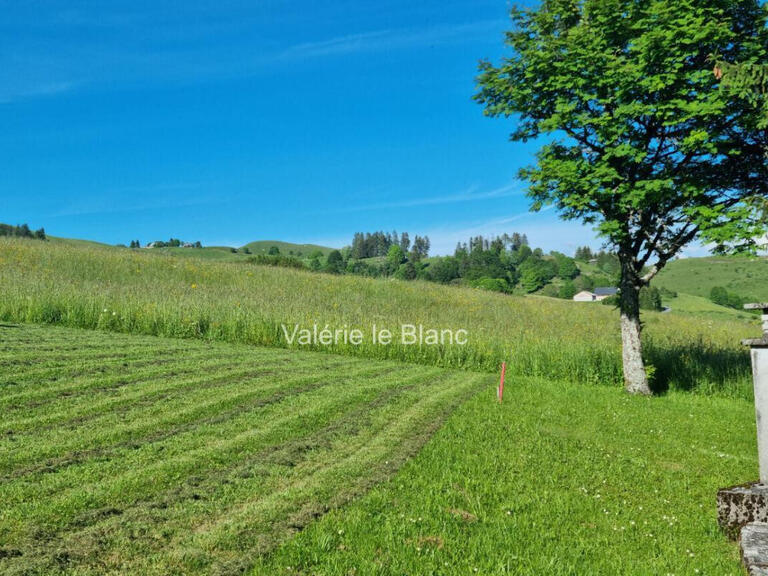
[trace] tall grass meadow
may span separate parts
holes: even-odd
[[[275,347],[289,347],[280,325],[360,328],[367,333],[373,325],[398,333],[402,324],[468,331],[467,345],[408,346],[395,339],[387,347],[366,340],[360,345],[338,342],[326,345],[313,344],[302,348],[381,359],[394,359],[414,363],[492,372],[505,360],[511,374],[615,385],[621,382],[621,347],[617,312],[610,307],[537,297],[517,297],[477,290],[426,283],[321,274],[235,262],[215,262],[157,254],[147,251],[0,237],[0,321],[45,324],[182,338],[197,338]],[[645,313],[645,354],[657,389],[690,390],[745,398],[752,394],[748,354],[738,343],[759,329],[743,321],[710,320],[688,315]]]

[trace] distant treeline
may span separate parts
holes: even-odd
[[[710,296],[710,300],[714,303],[718,305],[742,311],[744,311],[744,305],[751,302],[757,302],[759,299],[747,296],[742,296],[732,292],[721,286],[716,286],[711,289]],[[761,312],[756,310],[752,312],[759,314]]]
[[[605,251],[593,252],[588,246],[576,249],[577,259],[555,251],[545,254],[540,248],[531,248],[525,234],[514,233],[491,237],[476,236],[457,244],[453,255],[441,257],[429,257],[430,241],[427,236],[414,236],[412,241],[409,233],[385,232],[380,231],[372,233],[355,233],[350,246],[331,251],[326,258],[318,251],[303,259],[294,255],[282,255],[277,247],[270,248],[269,254],[247,259],[252,263],[306,269],[335,274],[348,274],[372,277],[389,277],[405,280],[419,279],[438,283],[470,286],[500,292],[540,293],[548,296],[570,299],[581,290],[591,290],[597,286],[616,286],[619,270],[617,255]],[[590,272],[584,273],[576,261],[581,261]]]
[[[179,239],[171,238],[167,241],[160,241],[160,240],[149,242],[145,247],[152,248],[177,247],[202,248],[202,245],[200,241],[193,242],[185,242]],[[129,247],[132,248],[141,248],[141,244],[139,240],[131,240]]]
[[[513,233],[490,238],[479,236],[471,238],[468,243],[458,243],[453,256],[431,259],[429,267],[425,271],[426,279],[442,283],[463,284],[495,291],[507,292],[518,291],[528,293],[539,292],[548,296],[570,299],[581,290],[592,290],[596,285],[615,286],[618,269],[618,261],[615,255],[603,252],[596,255],[587,249],[578,249],[585,263],[593,260],[597,256],[595,275],[583,274],[575,259],[557,251],[552,251],[547,254],[540,248],[531,248],[524,234]]]
[[[356,259],[362,259],[388,256],[391,247],[398,246],[405,253],[411,255],[412,259],[420,259],[428,256],[430,248],[430,241],[427,236],[421,237],[417,235],[411,244],[410,235],[406,232],[399,235],[396,231],[389,233],[380,231],[372,233],[355,233],[350,248],[349,257]]]
[[[305,264],[298,258],[294,256],[286,256],[278,253],[252,255],[246,260],[249,262],[261,265],[302,269],[306,268]]]
[[[16,226],[0,223],[0,236],[7,236],[31,238],[45,240],[46,236],[44,228],[41,228],[35,231],[32,231],[27,224],[17,225]]]

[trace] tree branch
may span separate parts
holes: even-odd
[[[678,253],[681,248],[693,240],[699,232],[698,226],[686,231],[687,225],[680,232],[672,243],[667,251],[659,254],[659,259],[644,276],[641,277],[641,281],[644,285],[648,285],[653,278],[660,272],[671,258]]]

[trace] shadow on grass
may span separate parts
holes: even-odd
[[[653,369],[652,386],[655,393],[662,393],[672,390],[698,392],[749,399],[753,398],[750,358],[748,350],[730,349],[720,348],[704,342],[699,342],[683,345],[675,345],[655,346],[651,343],[645,346],[645,355],[647,363]]]

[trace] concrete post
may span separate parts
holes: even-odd
[[[743,340],[743,344],[750,347],[753,372],[760,480],[719,490],[717,496],[718,522],[729,537],[736,539],[741,532],[745,560],[749,566],[750,574],[758,574],[752,568],[757,565],[753,560],[746,560],[752,557],[756,542],[768,542],[768,303],[746,304],[744,309],[753,310],[762,310],[762,321],[763,335],[761,339]],[[760,555],[768,568],[768,545]],[[752,527],[747,531],[745,540],[742,530],[747,525]],[[759,539],[755,536],[753,528],[759,532]]]
[[[760,481],[763,485],[768,485],[768,303],[745,304],[745,310],[762,310],[762,319],[763,337],[759,339],[745,340],[743,343],[751,348],[751,356],[753,372],[755,405],[757,428],[758,454],[759,459]]]

